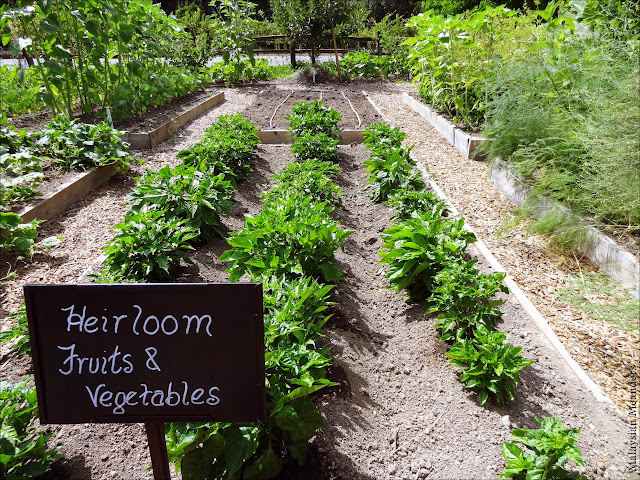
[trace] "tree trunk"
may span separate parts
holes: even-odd
[[[315,43],[312,42],[311,45],[311,54],[310,52],[311,59],[311,63],[314,67],[316,65],[315,50]]]
[[[296,45],[292,42],[290,46],[290,57],[291,67],[294,69],[296,69],[296,55],[295,48],[296,50]]]
[[[332,27],[331,31],[332,31],[333,44],[336,64],[338,77],[339,81],[341,81],[340,64],[338,55],[337,46],[334,28]]]

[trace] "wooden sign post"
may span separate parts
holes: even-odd
[[[72,423],[145,422],[155,480],[169,480],[168,459],[164,435],[164,422],[242,422],[265,421],[266,403],[264,379],[264,337],[262,313],[262,285],[258,283],[220,283],[216,284],[28,285],[24,286],[35,373],[40,423]]]

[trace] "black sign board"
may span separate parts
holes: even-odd
[[[142,422],[178,422],[209,421],[238,422],[264,421],[266,414],[264,375],[264,350],[262,308],[262,285],[257,283],[220,283],[212,284],[28,285],[24,286],[41,423]]]

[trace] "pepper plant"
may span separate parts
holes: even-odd
[[[568,429],[555,416],[545,419],[535,418],[540,425],[540,429],[514,429],[511,435],[511,442],[502,442],[502,453],[507,465],[499,478],[513,478],[517,480],[542,480],[561,479],[584,480],[589,478],[577,472],[570,472],[565,469],[565,465],[571,460],[579,466],[584,466],[580,451],[577,445],[580,429]],[[524,450],[516,444],[522,445],[530,451]]]
[[[462,368],[460,379],[469,388],[475,389],[478,393],[478,401],[481,406],[486,402],[490,393],[494,395],[496,402],[501,405],[506,398],[512,400],[516,397],[515,388],[519,381],[519,373],[524,367],[534,364],[534,360],[526,359],[521,356],[522,347],[515,347],[511,344],[505,343],[506,335],[502,332],[490,330],[482,326],[477,326],[473,331],[473,338],[458,340],[446,354],[451,358],[450,363]]]

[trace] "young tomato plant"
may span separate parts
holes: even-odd
[[[572,461],[580,466],[584,466],[580,451],[576,443],[579,438],[580,429],[568,429],[555,417],[544,419],[536,418],[541,428],[537,429],[517,429],[512,432],[511,439],[513,443],[503,442],[502,447],[502,453],[507,465],[499,478],[512,478],[518,480],[538,479],[543,480],[562,479],[587,480],[586,476],[576,472],[568,472],[564,467],[568,461]],[[526,447],[532,452],[530,453],[521,449],[517,443]]]
[[[476,389],[478,393],[478,402],[482,405],[487,401],[489,393],[493,393],[497,403],[501,405],[506,397],[512,401],[515,397],[515,388],[519,381],[519,373],[521,369],[536,362],[519,356],[523,348],[504,343],[506,336],[503,332],[491,331],[479,325],[473,332],[473,338],[458,340],[446,354],[451,358],[450,363],[462,368],[460,379],[467,387]]]

